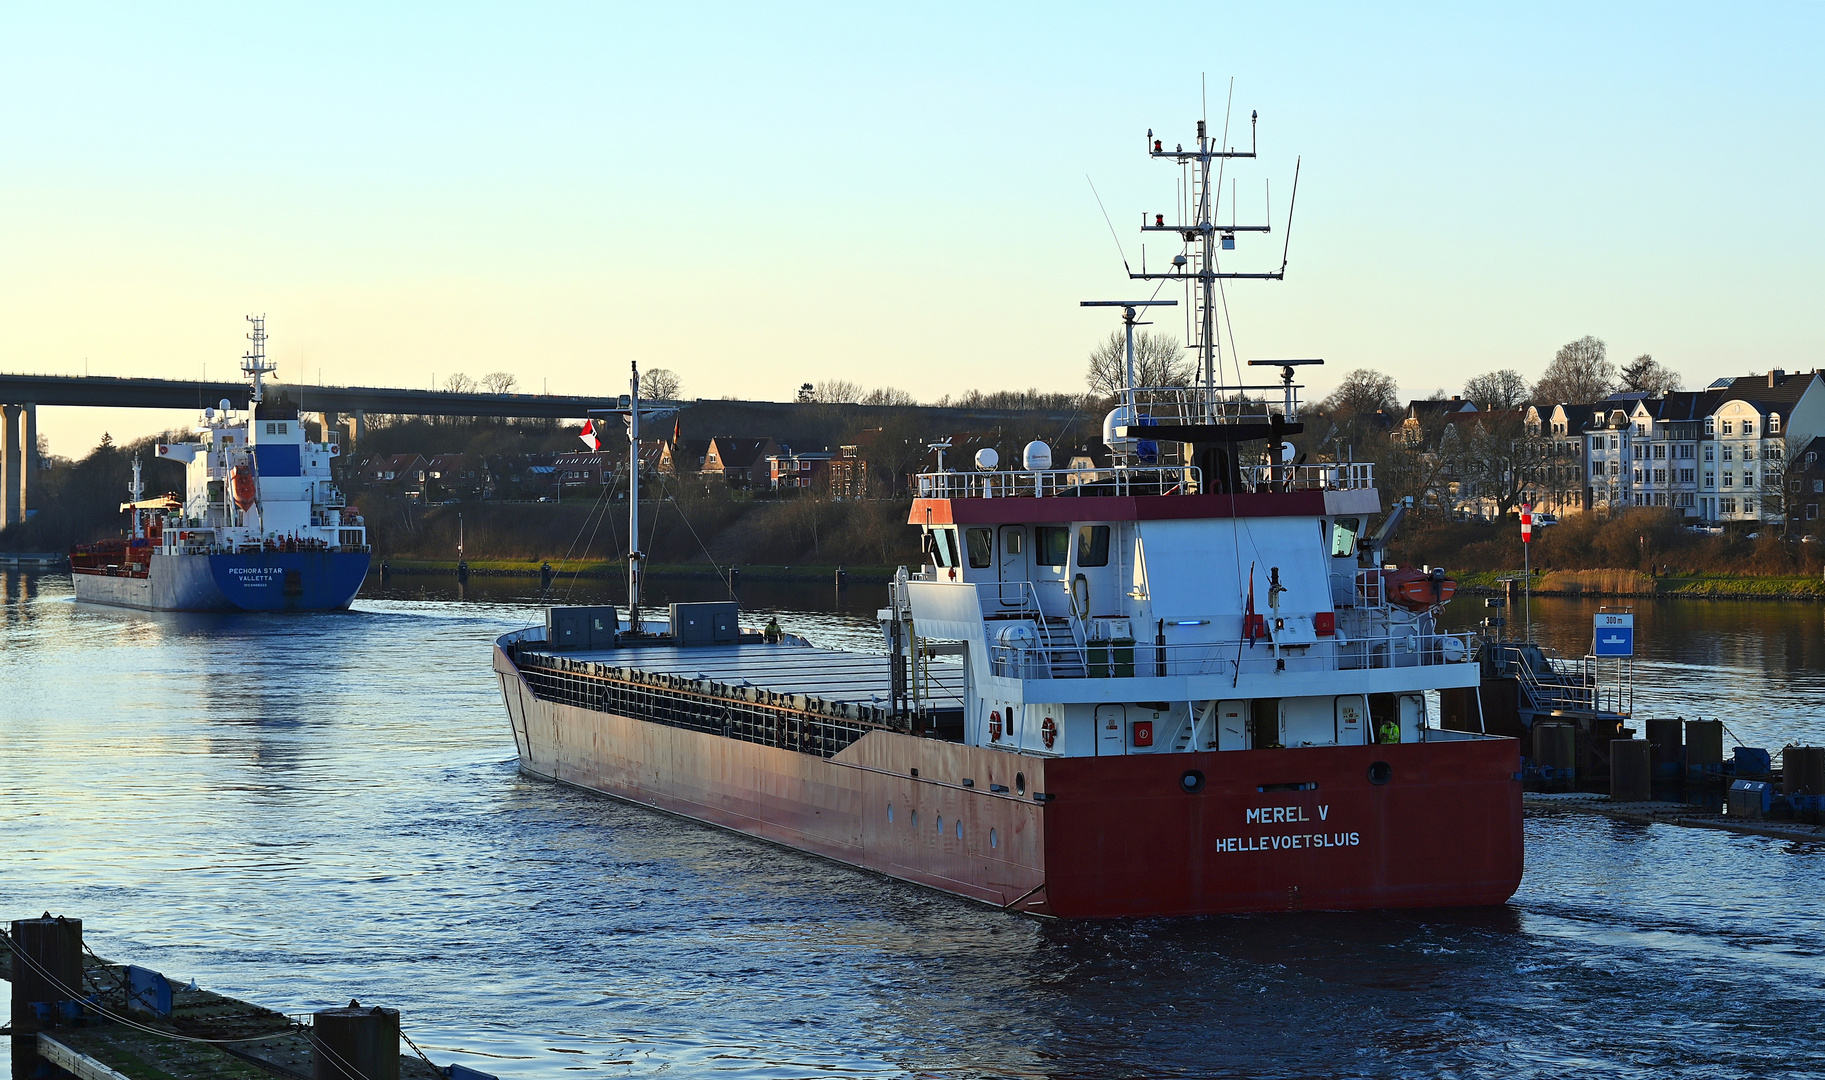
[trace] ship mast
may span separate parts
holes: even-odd
[[[1192,303],[1188,348],[1198,350],[1197,382],[1206,408],[1205,422],[1216,422],[1223,387],[1216,309],[1221,302],[1220,282],[1225,279],[1284,280],[1287,250],[1278,271],[1242,272],[1222,269],[1222,252],[1234,250],[1236,233],[1270,233],[1270,224],[1239,224],[1231,198],[1232,223],[1223,226],[1219,219],[1223,167],[1229,159],[1257,159],[1257,112],[1251,112],[1250,150],[1243,152],[1227,146],[1227,117],[1223,139],[1210,137],[1205,119],[1197,121],[1195,148],[1188,150],[1181,143],[1168,150],[1150,128],[1147,134],[1147,152],[1151,158],[1176,161],[1187,175],[1185,196],[1176,209],[1177,224],[1167,224],[1164,213],[1143,218],[1142,233],[1177,233],[1186,249],[1173,258],[1170,271],[1149,272],[1143,259],[1143,270],[1129,273],[1132,280],[1170,280],[1184,282]],[[1296,201],[1298,169],[1296,164],[1293,197]],[[1291,209],[1289,204],[1288,229],[1290,242]]]
[[[639,429],[639,377],[637,361],[630,363],[631,372],[629,406],[627,417],[629,444],[629,524],[628,589],[630,612],[629,620],[630,630],[638,634],[640,627],[638,615],[640,599],[639,505],[640,434]]]
[[[264,329],[264,315],[249,315],[245,317],[253,326],[253,331],[246,336],[253,343],[251,350],[242,357],[242,371],[253,380],[251,400],[255,406],[263,400],[263,375],[276,371],[277,364],[267,361],[265,354],[267,335]]]

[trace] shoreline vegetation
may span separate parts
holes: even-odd
[[[834,582],[840,566],[848,583],[877,584],[922,561],[918,530],[910,526],[911,498],[836,499],[815,491],[779,496],[730,489],[718,481],[659,475],[641,506],[641,545],[650,578],[718,580],[735,568],[745,581]],[[1532,591],[1540,595],[1615,598],[1825,600],[1825,524],[1727,526],[1720,532],[1692,531],[1677,511],[1640,508],[1572,515],[1534,532]],[[610,580],[625,573],[627,504],[612,489],[564,503],[473,501],[427,504],[381,487],[351,483],[350,498],[362,508],[377,571],[406,575],[456,574],[459,541],[472,576],[537,577],[544,562],[563,574]],[[5,531],[0,547],[13,552],[57,552],[121,532],[120,501],[135,453],[147,459],[147,490],[181,486],[181,470],[153,456],[150,438],[119,447],[106,440],[84,459],[47,469],[37,490],[41,508],[31,520]],[[1443,566],[1466,593],[1497,593],[1524,562],[1518,524],[1512,515],[1492,521],[1463,520],[1424,505],[1408,518],[1388,549],[1387,560],[1411,566]]]

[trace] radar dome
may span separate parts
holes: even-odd
[[[984,471],[990,471],[996,469],[999,463],[999,457],[997,451],[991,447],[986,447],[977,451],[974,459],[977,469]]]
[[[1026,445],[1023,452],[1023,460],[1024,468],[1029,471],[1044,471],[1052,468],[1052,454],[1051,449],[1044,441],[1034,440]]]
[[[218,404],[219,409],[223,414],[232,410],[232,402],[228,399],[221,399]]]
[[[1132,452],[1138,440],[1131,438],[1118,438],[1115,431],[1119,427],[1128,427],[1131,423],[1130,414],[1127,406],[1119,406],[1107,414],[1103,423],[1103,441],[1112,450],[1120,452]]]

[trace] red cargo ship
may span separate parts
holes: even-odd
[[[1474,636],[1439,632],[1435,619],[1454,586],[1442,573],[1387,572],[1379,561],[1401,509],[1368,529],[1381,507],[1369,465],[1294,463],[1286,436],[1298,433],[1295,362],[1278,361],[1280,384],[1225,387],[1216,375],[1213,290],[1223,273],[1215,256],[1239,228],[1216,226],[1200,196],[1188,225],[1146,227],[1182,232],[1188,255],[1159,277],[1182,279],[1196,298],[1193,338],[1205,364],[1194,387],[1135,387],[1131,334],[1148,302],[1119,302],[1130,336],[1128,381],[1103,426],[1112,461],[1103,468],[1054,468],[1047,445],[1030,443],[1014,468],[984,450],[968,469],[923,474],[909,523],[922,531],[929,561],[894,581],[882,619],[886,656],[844,653],[737,627],[734,605],[673,605],[668,620],[646,623],[638,614],[640,552],[630,555],[630,610],[552,608],[546,624],[500,638],[495,664],[523,770],[1009,909],[1072,918],[1504,903],[1520,883],[1523,859],[1520,760],[1515,740],[1441,727],[1428,695],[1479,684]],[[1188,166],[1201,193],[1222,153],[1200,126],[1195,151],[1148,150]],[[643,417],[636,380],[626,411],[633,446]]]

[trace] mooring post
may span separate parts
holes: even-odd
[[[364,1006],[352,999],[347,1007],[317,1011],[313,1014],[312,1043],[312,1080],[398,1080],[400,1073],[400,1037],[399,1010]]]
[[[47,911],[41,918],[13,921],[11,925],[12,964],[12,1031],[17,1036],[54,1025],[62,1014],[83,999],[82,920],[51,916]]]

